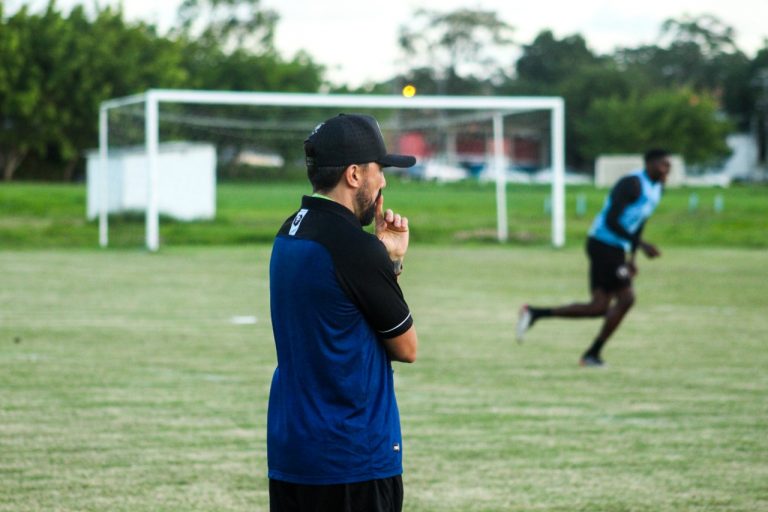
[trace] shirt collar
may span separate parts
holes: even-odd
[[[354,214],[354,213],[345,206],[329,198],[325,197],[308,196],[304,195],[302,199],[302,208],[320,210],[325,211],[339,215],[361,228],[362,226],[359,220]]]

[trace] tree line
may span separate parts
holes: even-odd
[[[567,162],[573,167],[590,168],[597,154],[636,152],[653,145],[662,145],[684,156],[689,163],[702,165],[711,164],[729,153],[724,137],[732,131],[752,131],[760,143],[760,160],[766,162],[766,127],[768,123],[768,39],[752,59],[735,44],[735,30],[717,18],[707,14],[665,20],[660,28],[658,44],[616,49],[613,53],[602,55],[591,50],[585,38],[578,33],[558,38],[549,30],[542,31],[530,43],[519,45],[514,42],[514,28],[491,11],[460,9],[449,13],[419,10],[411,23],[400,28],[400,45],[408,69],[398,77],[401,82],[416,82],[425,93],[458,94],[556,95],[565,98]],[[508,62],[507,57],[517,45],[521,49],[515,62]]]
[[[280,15],[260,5],[260,0],[184,0],[179,9],[177,27],[162,35],[154,24],[127,21],[121,7],[99,7],[90,16],[81,5],[65,14],[50,0],[43,12],[32,13],[25,6],[13,13],[4,13],[0,2],[0,169],[4,180],[32,178],[71,180],[83,163],[83,151],[96,145],[98,108],[101,101],[157,88],[301,92],[391,92],[404,83],[414,83],[421,94],[563,95],[566,102],[567,160],[570,167],[588,169],[599,153],[632,152],[660,142],[695,164],[708,164],[728,154],[724,136],[734,130],[753,131],[761,142],[761,157],[764,161],[768,102],[768,41],[751,59],[735,45],[735,29],[708,15],[666,20],[660,28],[659,44],[619,49],[605,56],[594,52],[580,33],[559,38],[546,29],[525,45],[514,40],[514,28],[491,11],[464,8],[449,12],[418,10],[409,24],[400,28],[399,43],[403,56],[402,71],[386,81],[355,89],[326,81],[324,67],[302,51],[287,59],[275,48],[274,33]]]
[[[303,52],[288,59],[281,56],[274,45],[274,28],[278,18],[275,12],[260,8],[258,0],[185,0],[179,10],[179,27],[168,34],[160,34],[155,26],[142,22],[127,22],[121,7],[102,7],[91,17],[80,4],[64,15],[57,7],[55,0],[50,0],[43,12],[33,14],[25,7],[6,17],[0,2],[0,170],[4,179],[40,177],[71,180],[82,160],[83,150],[96,146],[98,139],[98,112],[100,103],[107,99],[135,94],[151,88],[175,88],[301,92],[317,92],[323,83],[323,67]]]

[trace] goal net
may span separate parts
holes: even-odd
[[[492,181],[496,184],[496,236],[500,242],[508,239],[506,185],[530,169],[551,170],[551,241],[556,248],[564,245],[564,106],[561,97],[505,97],[429,96],[408,98],[397,96],[227,92],[179,90],[151,90],[138,95],[106,101],[101,106],[99,151],[90,156],[88,166],[88,215],[99,219],[99,242],[103,247],[109,244],[109,213],[137,211],[145,213],[145,246],[152,252],[160,247],[160,215],[186,220],[211,219],[216,213],[216,176],[235,177],[255,171],[274,175],[304,172],[303,140],[319,122],[342,112],[371,114],[379,121],[389,151],[417,156],[417,166],[403,172],[413,179],[446,181],[469,179]]]

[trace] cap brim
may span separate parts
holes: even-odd
[[[406,168],[414,166],[416,163],[416,158],[412,156],[406,155],[387,154],[376,162],[383,167],[391,167]]]

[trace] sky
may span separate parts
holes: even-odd
[[[514,39],[521,44],[530,43],[540,31],[550,28],[558,38],[577,33],[582,34],[593,51],[600,53],[610,52],[617,47],[633,47],[657,42],[662,22],[668,18],[679,18],[684,15],[712,14],[736,29],[738,46],[750,56],[763,46],[768,33],[768,0],[612,0],[477,0],[473,2],[449,0],[262,0],[262,5],[278,12],[280,19],[277,26],[276,47],[288,59],[302,48],[328,70],[327,77],[334,83],[356,86],[389,78],[399,71],[400,57],[397,42],[398,27],[408,24],[415,10],[421,8],[446,12],[459,8],[477,8],[496,11],[500,18],[515,28]],[[129,20],[142,19],[157,24],[163,31],[174,25],[179,0],[122,0],[125,14]],[[87,6],[117,4],[120,0],[57,0],[58,7],[65,11],[80,2]],[[14,12],[22,3],[39,10],[46,4],[46,0],[5,0],[5,13]]]

